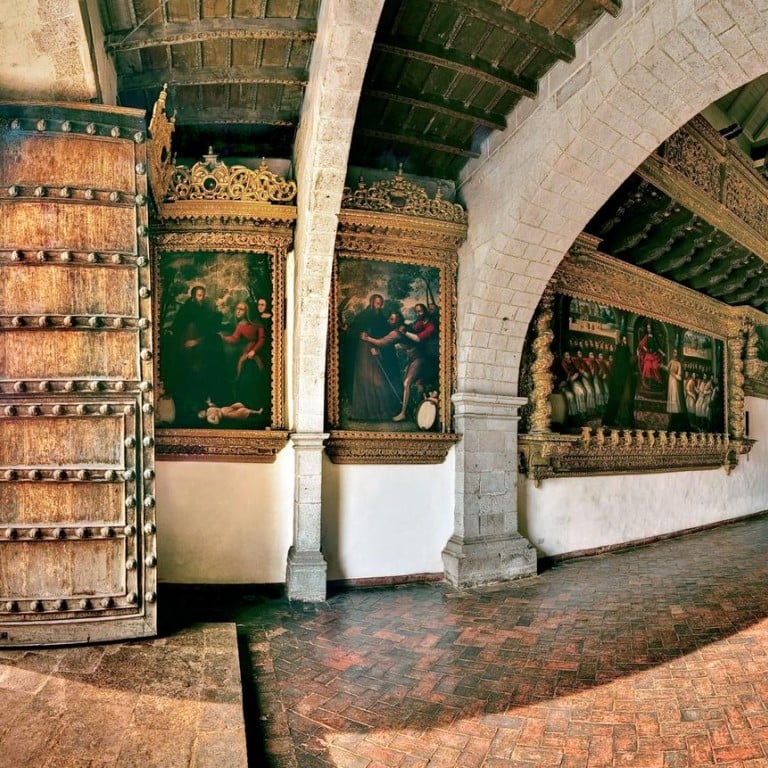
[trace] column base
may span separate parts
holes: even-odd
[[[323,602],[326,598],[327,564],[322,554],[318,551],[296,551],[292,546],[288,554],[286,574],[286,590],[288,599],[307,602]]]
[[[534,576],[537,574],[537,554],[535,548],[523,537],[518,534],[502,537],[483,537],[470,540],[455,536],[451,536],[442,553],[446,580],[455,587],[464,588]]]

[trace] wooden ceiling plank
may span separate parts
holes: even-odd
[[[553,54],[559,59],[569,62],[573,61],[575,57],[575,46],[573,42],[552,32],[545,27],[527,19],[523,16],[503,8],[491,0],[451,0],[451,6],[459,5],[469,14],[492,24],[515,36],[523,39],[530,44],[543,49]],[[615,5],[609,0],[600,0],[600,4]],[[436,0],[436,2],[443,2],[446,0]]]
[[[196,42],[225,38],[230,39],[280,39],[313,41],[316,36],[317,24],[315,19],[258,18],[247,19],[217,18],[198,21],[171,23],[160,26],[146,26],[131,30],[125,30],[107,35],[105,44],[106,52],[111,53],[149,47]]]
[[[395,55],[424,62],[458,72],[473,78],[485,80],[501,88],[513,91],[529,98],[535,98],[538,90],[538,84],[535,80],[517,75],[511,72],[495,68],[489,64],[454,50],[447,50],[440,46],[410,38],[397,36],[375,42],[373,47],[377,52]]]
[[[395,91],[376,89],[364,89],[363,96],[390,101],[394,101],[436,112],[454,119],[466,121],[496,130],[503,130],[507,127],[506,119],[503,115],[490,113],[467,106],[461,101],[443,98],[429,94],[406,91],[402,87]]]
[[[357,128],[355,131],[356,135],[362,135],[370,138],[374,138],[394,143],[404,143],[414,145],[435,152],[454,155],[469,158],[477,158],[481,153],[455,146],[432,141],[422,136],[415,136],[363,128]]]

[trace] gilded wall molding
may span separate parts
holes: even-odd
[[[589,300],[608,303],[619,308],[683,326],[705,333],[725,337],[739,333],[743,324],[743,312],[640,268],[599,252],[599,239],[583,232],[577,238],[553,278],[553,289],[560,293]]]
[[[750,452],[755,441],[744,438],[732,438],[723,434],[681,433],[651,430],[621,429],[595,429],[584,427],[581,435],[547,435],[521,434],[518,439],[520,451],[520,471],[539,487],[543,480],[559,477],[586,476],[612,474],[633,474],[723,468],[728,474],[738,464],[739,456]]]
[[[698,116],[673,134],[635,170],[638,175],[703,219],[727,234],[764,261],[768,261],[768,192],[764,181],[738,151],[732,149],[726,140],[715,131],[704,118]]]
[[[213,431],[192,435],[190,430],[163,429],[158,435],[156,446],[156,460],[182,460],[233,461],[255,463],[272,463],[287,443],[289,432],[284,430],[263,431],[239,431],[227,430]]]
[[[331,431],[326,446],[326,453],[334,464],[442,464],[450,449],[461,437],[457,434],[451,433],[443,434],[423,433],[391,434],[383,435],[379,432]]]

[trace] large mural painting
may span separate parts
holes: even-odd
[[[553,424],[566,431],[587,425],[687,432],[724,433],[723,341],[719,339],[668,323],[595,302],[558,294],[554,301]]]

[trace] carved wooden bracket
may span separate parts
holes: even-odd
[[[546,478],[626,473],[630,474],[722,468],[728,473],[737,465],[739,456],[749,453],[755,441],[745,438],[731,438],[727,435],[630,429],[608,429],[584,427],[581,435],[551,434],[524,434],[519,437],[521,472],[533,480],[536,487]]]

